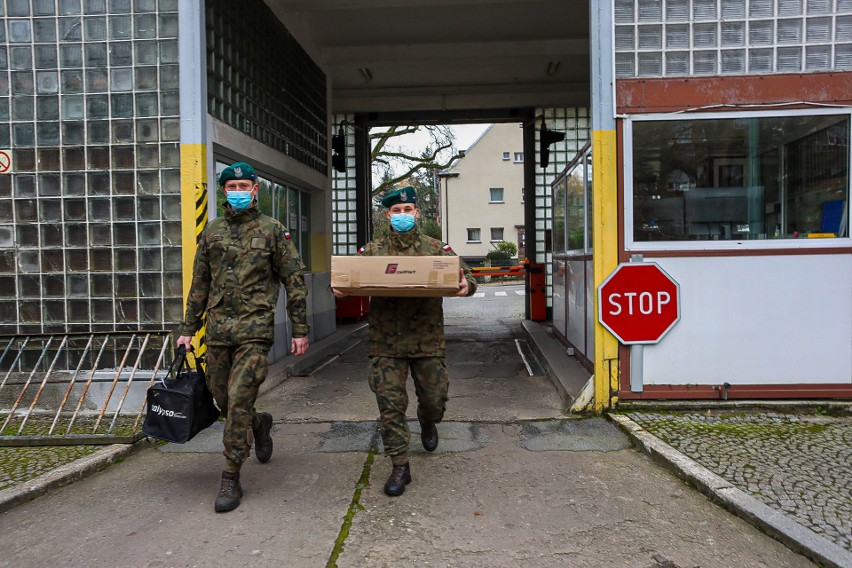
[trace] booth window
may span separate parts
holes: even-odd
[[[767,114],[727,118],[706,115],[631,121],[632,158],[627,177],[632,183],[632,192],[628,191],[628,212],[632,211],[632,236],[634,242],[665,241],[745,241],[849,237],[850,137],[850,113]]]
[[[591,253],[592,233],[591,210],[591,170],[592,166],[591,149],[588,144],[568,166],[563,174],[552,184],[553,206],[553,222],[552,245],[554,253]]]

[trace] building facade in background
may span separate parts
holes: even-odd
[[[487,253],[494,250],[497,243],[504,241],[514,243],[522,251],[524,243],[524,159],[522,130],[517,123],[491,124],[453,166],[440,174],[440,213],[443,239],[466,261],[473,264],[481,264]]]

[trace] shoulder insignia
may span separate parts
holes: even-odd
[[[446,251],[452,251],[452,249],[448,244],[444,244],[442,248]]]
[[[290,232],[286,231],[285,230],[284,235],[285,239],[291,239],[291,235]]]

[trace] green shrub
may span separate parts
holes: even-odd
[[[489,251],[486,255],[486,259],[491,260],[493,264],[496,262],[502,265],[507,265],[517,253],[517,248],[515,244],[507,241],[501,241],[491,246],[494,246],[494,250]]]
[[[500,241],[495,245],[496,251],[501,251],[507,254],[509,258],[514,258],[517,254],[517,247],[514,243],[506,241]]]
[[[441,228],[434,220],[426,218],[421,217],[420,229],[422,233],[435,239],[442,240],[442,232]]]

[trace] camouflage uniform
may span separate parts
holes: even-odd
[[[443,417],[448,389],[448,377],[446,365],[442,297],[371,297],[369,336],[371,364],[370,388],[375,393],[379,409],[385,453],[391,457],[394,464],[405,463],[410,434],[406,419],[408,400],[406,382],[409,370],[414,380],[418,406],[417,415],[421,422],[439,423]],[[416,227],[407,233],[392,233],[367,244],[359,253],[368,256],[427,256],[456,255],[449,247],[437,240],[421,234]],[[462,261],[471,296],[478,287],[469,269]]]
[[[201,328],[203,315],[206,310],[207,383],[226,419],[223,439],[226,470],[238,471],[241,464],[249,455],[252,442],[252,426],[258,427],[258,420],[254,405],[260,384],[265,380],[268,368],[268,352],[273,340],[275,308],[282,282],[285,287],[293,337],[307,336],[309,329],[306,319],[307,290],[304,280],[302,262],[289,234],[278,221],[261,213],[255,205],[239,212],[227,205],[225,215],[211,221],[201,234],[194,262],[192,283],[187,303],[186,314],[178,332],[183,336],[192,336]]]

